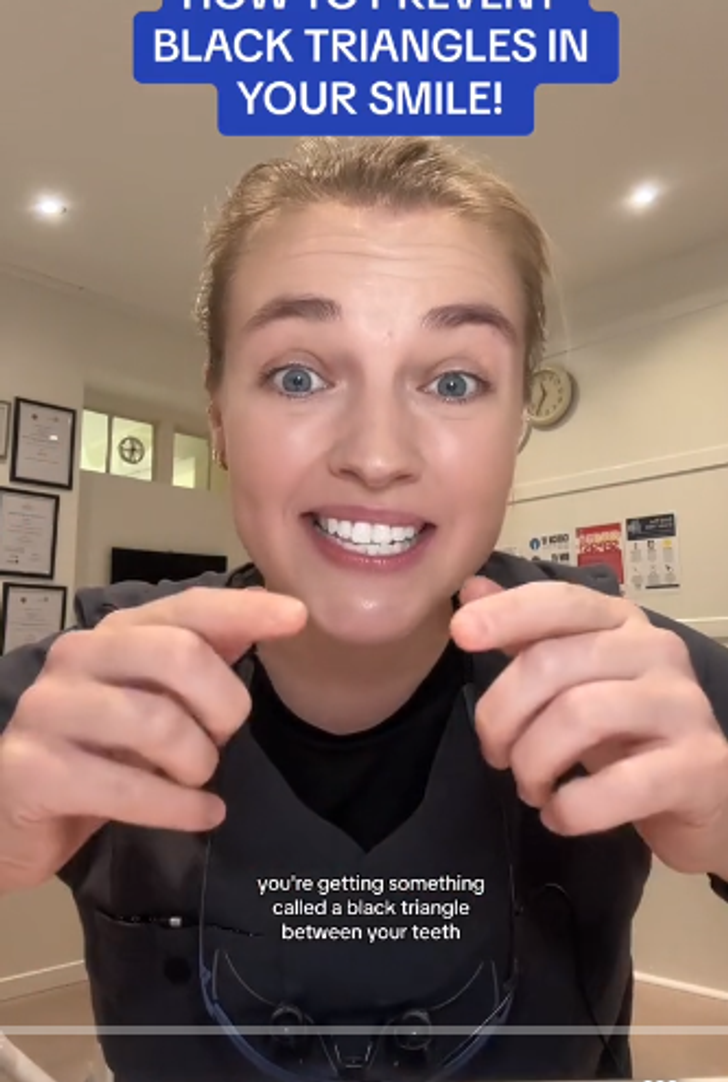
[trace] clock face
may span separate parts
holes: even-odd
[[[566,369],[555,366],[544,366],[536,371],[532,377],[529,410],[530,421],[536,428],[548,428],[554,426],[565,416],[572,404],[574,395],[574,384],[573,377]]]

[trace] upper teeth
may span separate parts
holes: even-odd
[[[390,526],[378,523],[358,522],[328,518],[317,518],[317,522],[326,532],[357,544],[384,544],[399,543],[414,539],[418,533],[418,529],[412,526]]]

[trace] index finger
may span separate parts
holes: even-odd
[[[165,626],[185,629],[199,636],[222,658],[232,665],[258,641],[295,635],[305,626],[308,612],[301,601],[291,596],[273,593],[263,589],[244,589],[204,587],[192,587],[179,593],[132,608],[115,610],[104,620],[118,627],[135,626]]]
[[[625,599],[608,596],[590,588],[562,582],[531,583],[472,601],[454,615],[451,622],[451,633],[458,646],[467,651],[506,650],[522,647],[546,639],[617,628],[638,615],[639,610]]]

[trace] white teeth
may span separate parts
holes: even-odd
[[[372,540],[372,525],[369,523],[355,522],[353,526],[351,538],[354,543],[364,545],[369,544]]]
[[[316,525],[328,535],[336,539],[345,548],[371,556],[396,555],[407,550],[417,541],[420,531],[413,526],[390,526],[378,523],[358,522],[328,518],[316,518]]]
[[[404,541],[413,539],[417,534],[418,531],[413,527],[394,527],[392,532],[395,541]]]

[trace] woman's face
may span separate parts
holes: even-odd
[[[503,247],[482,228],[436,211],[398,213],[325,205],[283,215],[257,233],[240,262],[229,292],[224,375],[214,398],[213,420],[217,442],[228,462],[235,519],[239,535],[270,589],[301,597],[321,631],[346,642],[379,643],[406,637],[437,611],[486,560],[497,542],[511,486],[523,416],[524,302],[518,276]]]

